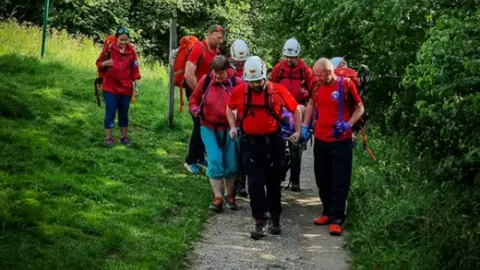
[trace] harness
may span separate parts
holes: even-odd
[[[250,136],[243,130],[244,119],[248,116],[256,117],[255,116],[253,108],[265,109],[268,115],[274,118],[277,124],[277,130],[273,134],[280,134],[282,129],[281,120],[279,116],[274,112],[273,107],[271,103],[271,89],[267,82],[263,90],[264,98],[264,104],[262,105],[252,104],[252,91],[248,89],[248,84],[245,84],[244,99],[244,113],[240,120],[240,128],[242,129],[242,133],[246,136]]]
[[[223,125],[219,125],[215,123],[209,122],[209,121],[205,119],[203,112],[204,98],[202,98],[202,102],[201,102],[199,107],[200,109],[200,116],[202,120],[211,124],[214,128],[214,132],[216,139],[218,147],[223,149],[225,147],[227,138],[227,129],[225,128],[223,129],[223,133],[221,136],[220,133],[219,127],[224,127]],[[204,91],[203,97],[206,97],[208,92],[210,89],[213,82],[211,82],[211,72],[209,72],[206,77],[205,80],[203,87],[203,93]],[[236,84],[236,79],[234,75],[233,77],[229,79],[229,83],[231,88],[235,88]]]

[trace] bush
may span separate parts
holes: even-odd
[[[418,53],[416,63],[409,66],[403,81],[405,91],[395,95],[393,105],[389,113],[389,125],[395,133],[401,130],[410,135],[418,150],[425,153],[426,157],[430,157],[440,161],[436,167],[435,174],[442,180],[455,180],[472,185],[475,177],[480,171],[480,46],[480,32],[478,11],[472,10],[456,10],[447,12],[441,16],[435,26],[428,33],[428,38]]]

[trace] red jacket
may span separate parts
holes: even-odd
[[[215,125],[220,130],[230,127],[226,115],[226,108],[231,94],[235,86],[242,84],[243,82],[240,78],[236,77],[233,70],[229,68],[228,73],[228,79],[223,83],[217,83],[211,73],[208,73],[201,78],[189,101],[189,109],[196,107],[201,107],[201,124],[211,129],[215,129]],[[208,75],[210,76],[210,85],[205,88],[205,82]]]
[[[293,96],[297,102],[302,103],[306,103],[309,97],[309,93],[311,93],[311,87],[313,79],[313,73],[310,67],[309,67],[299,58],[297,65],[293,67],[289,67],[286,60],[283,60],[276,65],[273,69],[270,77],[270,81],[281,84],[286,87]]]
[[[132,96],[133,92],[133,81],[141,78],[139,70],[138,58],[135,51],[134,46],[130,44],[126,45],[124,53],[120,53],[119,48],[115,42],[111,46],[107,46],[101,53],[96,62],[97,67],[101,70],[101,63],[109,59],[113,59],[113,66],[109,67],[103,68],[104,73],[102,85],[102,90],[115,94]]]

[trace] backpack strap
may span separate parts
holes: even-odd
[[[203,52],[200,56],[196,64],[197,67],[200,62],[202,58],[206,51],[206,49],[203,45],[203,43],[202,45],[203,41],[199,41],[198,43],[201,48],[202,48]],[[192,48],[193,50],[193,47]]]
[[[211,77],[211,72],[210,72],[206,74],[206,76],[202,90],[203,90],[202,101],[201,101],[199,106],[200,110],[200,116],[203,120],[204,119],[203,110],[204,99],[206,96],[209,89],[210,83],[211,85],[211,80],[210,75]]]
[[[339,100],[338,115],[338,119],[340,122],[343,121],[343,94],[344,96],[343,89],[343,77],[338,77],[338,84]]]

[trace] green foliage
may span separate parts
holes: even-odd
[[[424,151],[432,157],[441,161],[436,171],[437,176],[442,180],[457,180],[473,184],[476,174],[480,173],[480,128],[478,124],[480,120],[480,49],[476,44],[480,44],[480,23],[479,10],[455,10],[444,14],[438,19],[436,25],[429,31],[427,40],[417,54],[417,62],[409,66],[403,81],[405,91],[395,96],[395,101],[390,111],[389,125],[395,130],[401,129],[411,135],[420,151]]]
[[[479,187],[466,189],[452,183],[439,184],[430,173],[437,167],[434,160],[426,160],[408,147],[408,143],[401,134],[387,138],[375,133],[368,142],[375,149],[378,162],[372,162],[364,152],[356,152],[354,158],[354,167],[349,204],[347,247],[352,253],[353,257],[352,269],[419,269],[423,270],[454,269],[465,270],[480,269],[480,228],[477,223],[480,212],[480,191]]]
[[[38,46],[41,34],[38,28],[17,26],[13,23],[0,23],[0,76],[3,80],[0,89],[0,159],[0,269],[180,269],[184,267],[184,257],[192,241],[198,237],[203,222],[208,213],[207,205],[210,199],[210,188],[205,178],[186,175],[182,165],[191,122],[189,114],[176,115],[177,128],[173,130],[166,127],[167,90],[166,70],[161,67],[142,67],[142,91],[130,113],[130,134],[133,145],[128,149],[118,144],[112,149],[103,146],[104,133],[103,124],[104,107],[98,108],[93,94],[94,62],[99,52],[91,40],[72,40],[63,32],[54,34],[49,38],[47,57],[40,61]],[[116,128],[114,135],[118,140],[119,132]]]

